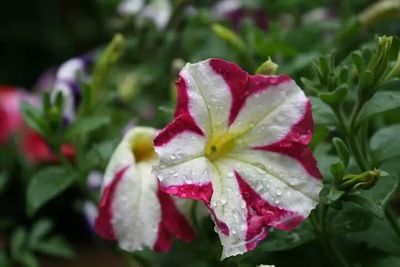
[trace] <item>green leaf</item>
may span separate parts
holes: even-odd
[[[320,196],[321,201],[335,208],[341,208],[341,204],[337,201],[344,195],[345,192],[337,189],[333,186],[324,186],[323,190],[321,191]]]
[[[335,163],[330,166],[330,170],[332,174],[335,179],[335,181],[340,182],[342,179],[345,173],[345,166],[342,161],[340,161]]]
[[[360,192],[360,196],[361,196],[373,202],[383,210],[384,210],[392,195],[396,190],[397,186],[398,188],[399,181],[398,177],[392,172],[388,171],[390,175],[388,176],[381,177],[375,186],[369,190],[367,190]],[[382,165],[382,168],[384,168],[384,165]]]
[[[27,201],[28,213],[32,215],[42,206],[49,201],[58,195],[71,186],[74,180],[73,176],[65,170],[59,167],[50,167],[42,170],[33,176],[28,186],[27,193]]]
[[[347,85],[342,85],[342,86],[331,92],[322,92],[318,94],[319,98],[327,104],[334,107],[341,103],[344,100],[348,93],[348,89]]]
[[[368,210],[374,214],[377,218],[382,219],[383,219],[384,215],[384,212],[383,207],[382,207],[376,203],[369,199],[368,199],[356,194],[348,194],[343,197],[342,200],[352,202],[359,205],[367,210]]]
[[[79,119],[72,124],[70,126],[66,131],[65,136],[66,139],[71,139],[77,136],[86,135],[91,132],[101,127],[110,123],[111,121],[110,117],[101,116],[91,116],[93,117],[88,117]]]
[[[9,259],[5,251],[1,249],[0,250],[0,267],[9,267],[11,264]]]
[[[379,91],[368,101],[365,104],[361,110],[359,116],[358,121],[361,122],[369,118],[374,115],[387,111],[400,107],[400,91]]]
[[[282,251],[291,249],[301,245],[317,238],[318,237],[312,227],[310,221],[306,220],[291,232],[280,231],[272,230],[268,238],[268,242],[265,242],[260,245],[260,251]]]
[[[363,103],[367,100],[369,100],[374,93],[374,87],[373,89],[374,81],[374,73],[368,70],[362,72],[359,79],[358,94],[358,96]]]
[[[11,238],[11,244],[10,249],[11,255],[13,259],[18,259],[25,251],[26,250],[25,245],[27,237],[27,234],[26,229],[25,229],[21,227],[19,228],[18,228],[12,233]]]
[[[53,223],[49,220],[41,220],[34,224],[34,225],[29,235],[29,239],[28,244],[31,249],[35,248],[42,239],[51,231],[53,227]]]
[[[336,123],[336,119],[334,114],[329,106],[326,104],[320,99],[316,97],[310,97],[311,102],[312,106],[312,110],[314,121],[316,124],[327,125],[332,125]]]
[[[48,126],[46,122],[42,117],[42,112],[38,109],[31,106],[29,104],[25,102],[21,102],[20,105],[21,112],[23,116],[25,122],[33,129],[39,133],[44,136],[48,129]]]
[[[362,73],[366,67],[366,65],[364,59],[363,59],[361,51],[358,50],[351,53],[351,58],[352,62],[356,69],[357,69],[358,73]]]
[[[365,263],[367,264],[362,266],[369,267],[381,267],[400,266],[400,257],[394,256],[381,256],[381,257],[371,260],[372,259],[368,259],[368,262]]]
[[[383,128],[379,129],[372,137],[370,140],[370,146],[373,151],[379,155],[381,160],[383,160],[398,156],[400,155],[400,142],[398,142],[400,130],[400,124],[396,124]]]
[[[357,232],[362,231],[366,229],[370,226],[372,221],[374,217],[368,212],[364,209],[354,205],[349,204],[345,205],[343,209],[339,211],[335,211],[331,216],[331,227],[330,232],[333,234],[337,234]]]
[[[349,166],[348,165],[350,159],[350,155],[349,150],[347,146],[342,139],[338,137],[334,137],[332,141],[335,147],[337,153],[342,162],[343,162],[345,166]]]
[[[40,266],[37,260],[33,254],[29,252],[27,252],[24,254],[20,256],[22,257],[18,258],[18,262],[20,262],[22,266],[27,267],[38,267]]]
[[[1,172],[0,175],[0,194],[5,190],[7,183],[9,179],[9,177],[6,172]]]
[[[38,252],[51,256],[53,256],[65,258],[71,258],[74,256],[74,252],[70,246],[60,237],[52,237],[47,240],[43,241],[37,245],[36,250]]]
[[[394,255],[400,255],[400,241],[398,237],[389,223],[386,219],[381,220],[374,218],[369,228],[364,231],[357,233],[353,233],[349,235],[349,238],[360,243],[366,243],[367,247],[378,249],[387,253]],[[394,265],[386,265],[390,267]]]

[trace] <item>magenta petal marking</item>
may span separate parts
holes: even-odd
[[[247,228],[246,239],[249,243],[246,244],[246,248],[250,250],[254,249],[258,243],[266,237],[268,233],[268,228],[272,226],[281,230],[285,230],[290,231],[303,221],[304,217],[294,212],[273,206],[265,200],[248,184],[241,177],[236,171],[235,173],[236,177],[242,197],[246,204],[247,212]]]
[[[224,79],[230,90],[232,97],[232,104],[229,117],[229,126],[234,122],[240,111],[243,107],[247,98],[254,93],[268,89],[271,85],[277,85],[283,82],[292,80],[287,75],[277,76],[249,75],[238,66],[235,64],[225,61],[221,59],[212,59],[208,62],[210,66],[216,74],[220,75]]]
[[[195,123],[193,119],[190,115],[186,114],[182,114],[164,128],[156,137],[154,141],[154,145],[157,146],[162,146],[166,144],[176,136],[181,133],[187,131],[193,132],[198,134],[202,136],[204,135],[202,131]]]
[[[267,151],[279,153],[293,158],[297,160],[304,168],[310,175],[318,179],[322,179],[322,176],[317,166],[317,163],[311,151],[307,146],[310,141],[312,137],[313,131],[313,122],[311,110],[311,105],[309,101],[307,101],[306,106],[306,111],[303,117],[294,125],[289,133],[282,139],[272,144],[266,146],[256,147],[254,149]]]
[[[205,204],[209,210],[212,216],[215,223],[215,224],[222,234],[226,235],[227,237],[229,234],[229,228],[223,221],[219,220],[215,213],[215,212],[211,206],[210,206],[209,202],[205,202]]]
[[[162,186],[161,184],[161,190],[166,193],[170,195],[176,196],[181,198],[185,198],[199,200],[206,202],[209,202],[211,199],[213,191],[211,183],[207,183],[205,184],[186,184],[174,186]]]
[[[158,189],[157,194],[161,207],[161,220],[159,224],[158,233],[157,239],[154,245],[154,250],[157,252],[167,252],[171,248],[174,238],[182,240],[188,242],[192,241],[195,237],[195,233],[190,224],[184,216],[180,213],[175,204],[172,198],[167,194]]]
[[[232,104],[229,119],[229,125],[231,125],[235,119],[246,98],[246,94],[245,89],[247,82],[248,74],[235,64],[225,61],[221,59],[212,59],[208,62],[210,66],[216,74],[220,75],[224,79],[230,90],[232,97]]]
[[[113,212],[112,207],[113,202],[116,190],[125,172],[129,167],[129,166],[122,169],[116,173],[115,177],[110,184],[106,186],[103,192],[99,206],[99,213],[96,219],[95,225],[95,229],[98,235],[107,240],[116,240],[115,234],[112,223]]]

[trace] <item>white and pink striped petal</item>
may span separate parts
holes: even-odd
[[[153,148],[153,139],[156,134],[156,130],[151,128],[136,127],[126,133],[122,141],[114,153],[107,168],[103,182],[102,195],[99,208],[99,214],[96,220],[96,232],[105,239],[117,240],[121,248],[130,251],[140,250],[146,247],[158,251],[168,251],[175,237],[188,242],[194,238],[194,233],[187,219],[178,208],[173,198],[160,190],[158,181],[151,171],[152,166],[158,160]]]

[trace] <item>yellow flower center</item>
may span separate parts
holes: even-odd
[[[136,163],[137,162],[147,161],[157,157],[157,155],[154,149],[153,138],[153,136],[148,134],[147,132],[136,132],[135,137],[131,143],[131,149],[134,155]]]
[[[214,161],[224,156],[229,152],[235,147],[235,139],[233,135],[229,133],[226,133],[212,137],[207,144],[204,151],[205,155],[210,161]]]

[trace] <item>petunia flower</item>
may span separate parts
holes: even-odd
[[[63,114],[65,122],[70,122],[74,120],[76,115],[76,111],[80,103],[82,94],[80,86],[80,82],[88,80],[90,77],[90,73],[93,62],[93,54],[87,54],[80,57],[70,59],[64,63],[58,68],[54,82],[54,89],[52,90],[52,94],[53,100],[60,91],[63,95],[64,103],[64,107]]]
[[[260,6],[246,6],[244,1],[238,0],[220,0],[215,3],[212,9],[212,13],[215,19],[220,20],[227,20],[235,30],[239,29],[246,19],[251,20],[260,30],[267,31],[269,26],[268,14],[265,9]]]
[[[174,120],[155,137],[155,149],[159,157],[159,164],[154,167],[154,172],[160,180],[163,191],[175,196],[205,201],[211,213],[223,246],[222,258],[243,253],[255,248],[257,244],[267,236],[270,227],[285,230],[291,230],[304,220],[317,204],[319,193],[322,187],[321,176],[313,156],[307,145],[311,139],[313,131],[313,124],[310,102],[296,83],[288,75],[274,76],[250,75],[236,65],[220,59],[210,59],[194,64],[187,64],[180,73],[180,78],[177,83],[178,101]]]
[[[26,102],[34,106],[40,106],[39,97],[28,93],[20,88],[9,86],[0,86],[0,125],[3,125],[0,129],[0,145],[1,145],[8,141],[9,137],[13,135],[17,136],[17,142],[20,146],[21,152],[26,159],[31,163],[53,163],[57,161],[56,157],[49,147],[44,138],[32,129],[28,127],[23,120],[20,105],[22,101]],[[60,149],[60,153],[72,161],[74,157],[74,151],[71,145],[67,144],[63,144]]]
[[[41,163],[56,163],[58,160],[56,156],[49,146],[45,139],[41,135],[30,128],[25,128],[22,132],[19,140],[21,147],[23,153],[25,157],[29,162],[34,164]],[[62,144],[60,147],[60,154],[72,162],[75,157],[75,151],[71,144]]]
[[[113,154],[105,173],[103,183],[101,200],[99,206],[99,213],[95,225],[97,233],[104,239],[117,240],[121,248],[130,251],[140,250],[146,247],[161,252],[169,250],[174,238],[190,241],[194,238],[194,232],[187,218],[182,214],[173,198],[159,189],[158,180],[151,172],[152,165],[157,163],[158,159],[153,146],[153,140],[157,132],[152,128],[136,127],[127,132]]]
[[[1,124],[0,133],[0,145],[5,143],[8,139],[13,134],[20,129],[23,124],[23,120],[20,111],[20,103],[21,99],[27,95],[21,89],[9,86],[0,86],[0,126]]]

